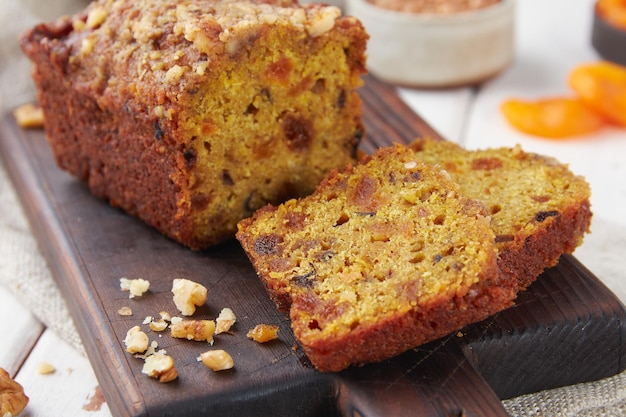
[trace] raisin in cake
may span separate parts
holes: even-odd
[[[495,238],[483,205],[460,194],[459,188],[443,170],[420,162],[411,149],[398,145],[378,151],[358,165],[331,173],[310,197],[290,200],[277,207],[269,205],[239,223],[238,238],[272,298],[281,309],[289,310],[295,336],[316,368],[322,371],[338,371],[351,365],[380,361],[447,334],[469,323],[481,320],[511,305],[516,293],[511,281],[503,281],[497,266]]]
[[[592,214],[590,208],[590,187],[583,177],[575,175],[566,166],[553,158],[523,151],[520,147],[477,150],[466,150],[453,143],[423,139],[419,139],[410,145],[421,161],[442,166],[459,185],[462,193],[483,203],[487,208],[491,217],[491,226],[495,233],[500,269],[518,280],[520,289],[526,288],[544,269],[557,264],[561,254],[573,252],[581,243],[585,233],[589,231]]]
[[[291,0],[96,0],[82,13],[33,28],[21,36],[21,47],[34,64],[33,76],[45,116],[46,132],[59,165],[87,183],[93,193],[145,221],[172,238],[197,250],[234,237],[237,222],[263,205],[310,193],[329,170],[352,162],[362,133],[361,102],[356,92],[365,66],[366,31],[355,18],[342,16],[337,7],[318,5],[301,6]]]

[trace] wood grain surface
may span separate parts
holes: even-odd
[[[276,310],[236,241],[201,252],[192,252],[123,213],[92,197],[83,185],[57,168],[42,130],[20,129],[9,114],[0,121],[0,151],[42,250],[72,314],[112,414],[116,416],[184,415],[257,416],[463,416],[507,417],[500,400],[529,392],[611,376],[625,369],[625,309],[607,288],[572,256],[563,256],[558,266],[545,272],[517,301],[515,306],[489,319],[387,361],[332,374],[322,374],[313,369],[292,335],[287,317]],[[199,282],[210,288],[207,302],[193,318],[215,318],[223,307],[231,307],[238,317],[232,333],[217,336],[213,348],[206,343],[175,339],[146,330],[149,336],[174,357],[180,378],[163,385],[141,373],[142,361],[125,352],[123,340],[129,328],[164,310],[176,315],[171,292],[172,279],[182,277]],[[397,97],[395,89],[368,76],[362,93],[367,134],[362,146],[365,153],[394,142],[407,142],[420,135],[440,136]],[[197,361],[198,354],[211,348],[226,349],[235,359],[235,369],[215,374]],[[246,332],[259,322],[280,325],[279,340],[263,346],[246,339]],[[121,277],[150,279],[151,290],[141,298],[130,299],[118,286]],[[122,306],[132,307],[133,315],[127,318],[116,313]]]

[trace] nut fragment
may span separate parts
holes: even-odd
[[[20,106],[14,110],[13,114],[15,118],[18,125],[23,128],[39,128],[43,127],[44,123],[44,117],[43,112],[40,106],[32,104],[25,104]]]
[[[174,364],[174,360],[171,356],[161,353],[156,353],[144,359],[146,360],[142,369],[142,373],[159,380],[159,382],[164,383],[169,382],[177,378],[178,374]]]
[[[141,278],[133,279],[124,278],[120,278],[120,287],[122,291],[129,291],[129,298],[139,297],[148,290],[150,286],[150,282],[146,280]]]
[[[161,319],[160,319],[156,321],[151,321],[149,324],[150,329],[153,331],[158,332],[163,331],[167,328],[168,324],[165,320]]]
[[[130,307],[126,306],[123,307],[122,307],[118,310],[118,314],[122,316],[130,316],[132,315],[132,311]]]
[[[202,363],[210,369],[214,371],[220,371],[230,369],[234,367],[234,363],[233,359],[230,354],[223,350],[211,350],[200,354],[198,360],[202,361]]]
[[[216,326],[214,320],[182,320],[182,321],[171,324],[171,336],[175,338],[182,338],[197,341],[206,341],[211,344],[213,343],[213,337]]]
[[[172,292],[174,295],[173,300],[177,308],[180,310],[181,314],[188,316],[193,315],[196,309],[196,306],[201,306],[206,302],[208,289],[202,285],[187,279],[178,278],[173,280]]]
[[[37,367],[37,372],[41,375],[46,375],[54,373],[56,369],[53,365],[49,363],[44,361],[45,362],[40,362]]]
[[[265,324],[258,324],[252,329],[247,333],[247,337],[259,343],[264,343],[278,338],[278,326]]]
[[[7,417],[17,416],[26,406],[29,400],[29,399],[25,394],[23,388],[19,383],[12,379],[6,370],[0,368],[0,416]]]
[[[141,353],[145,352],[148,348],[149,342],[148,336],[141,330],[140,326],[135,326],[129,329],[125,338],[124,342],[126,346],[126,351],[130,353]]]
[[[221,333],[228,332],[233,325],[236,321],[236,317],[232,309],[228,308],[223,308],[220,313],[216,320],[216,329],[215,334],[219,334]]]

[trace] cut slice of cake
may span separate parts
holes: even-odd
[[[359,76],[365,72],[365,48],[368,36],[359,20],[341,15],[340,8],[318,4],[300,5],[294,0],[96,0],[79,14],[35,27],[21,36],[21,47],[34,64],[33,76],[44,112],[46,132],[59,165],[88,184],[91,191],[178,241],[196,250],[233,238],[237,222],[265,204],[311,193],[331,168],[341,168],[354,161],[359,140],[363,132],[360,98],[355,90],[363,83]]]
[[[477,150],[467,150],[453,143],[420,138],[409,146],[416,152],[419,159],[427,163],[438,164],[460,185],[461,192],[471,198],[481,201],[487,208],[491,217],[491,226],[495,234],[500,270],[517,280],[520,291],[531,284],[544,269],[556,265],[562,253],[571,253],[581,244],[584,234],[589,231],[592,214],[590,208],[590,187],[584,178],[573,174],[567,166],[553,158],[523,151],[520,147]]]
[[[338,371],[351,365],[380,361],[452,332],[467,324],[481,320],[511,305],[515,295],[515,285],[509,280],[503,281],[497,265],[494,233],[489,225],[489,217],[482,204],[463,196],[448,175],[437,167],[420,162],[413,150],[397,145],[377,151],[360,164],[332,174],[323,181],[312,195],[299,200],[291,200],[279,206],[266,206],[247,219],[240,221],[237,236],[273,300],[281,309],[289,311],[295,336],[314,366],[321,371]]]

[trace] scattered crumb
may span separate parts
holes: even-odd
[[[278,338],[279,327],[274,325],[262,324],[258,324],[252,329],[247,333],[247,337],[259,343],[264,343]]]
[[[42,128],[44,124],[44,117],[43,112],[40,106],[31,103],[29,104],[25,104],[15,109],[13,113],[14,116],[18,125],[23,128]]]
[[[46,375],[55,373],[56,369],[53,365],[48,362],[43,361],[38,364],[37,368],[37,372],[41,375]]]
[[[186,316],[191,316],[195,311],[197,306],[203,305],[206,301],[208,292],[207,288],[196,282],[186,279],[179,278],[173,280],[172,290],[174,303],[181,313]]]
[[[133,314],[131,308],[126,306],[124,306],[118,310],[118,314],[122,316],[130,316]]]
[[[123,278],[120,278],[120,287],[122,291],[129,291],[129,298],[132,298],[141,296],[148,290],[150,286],[150,282],[141,278],[133,279]]]
[[[164,320],[160,319],[156,321],[150,321],[149,326],[152,331],[159,332],[166,330],[169,324]]]
[[[140,326],[135,326],[128,330],[128,331],[124,342],[126,346],[126,351],[130,353],[141,353],[145,352],[148,348],[149,342],[148,336],[141,330]]]
[[[141,372],[151,377],[158,379],[162,383],[170,382],[178,377],[177,371],[175,367],[173,358],[171,356],[161,353],[155,353],[145,359],[145,362]]]
[[[183,320],[176,323],[172,322],[171,329],[171,335],[175,338],[180,338],[197,341],[206,341],[211,344],[213,344],[213,338],[216,326],[214,320]]]
[[[200,354],[200,356],[196,359],[201,362],[210,369],[216,372],[224,370],[232,369],[234,366],[234,362],[232,356],[223,350],[211,350]]]
[[[233,325],[236,321],[236,317],[232,309],[228,308],[223,308],[220,313],[216,320],[216,329],[215,334],[219,334],[221,333],[228,332]]]

